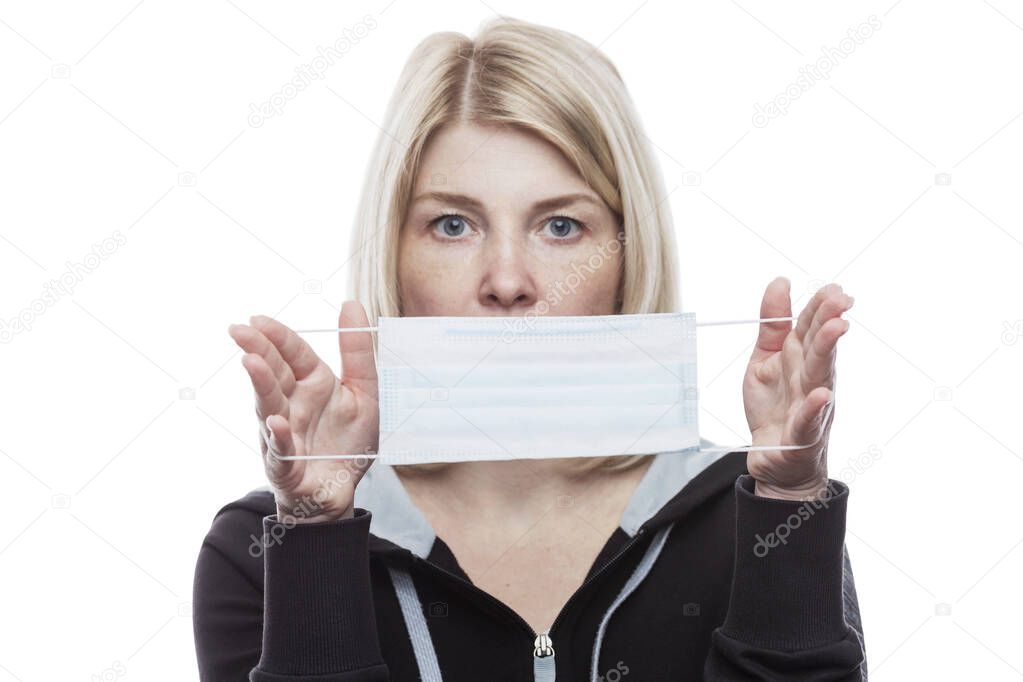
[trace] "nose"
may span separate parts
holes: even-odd
[[[536,304],[538,292],[533,270],[537,264],[534,255],[528,252],[528,245],[517,240],[511,229],[491,229],[487,234],[482,254],[483,266],[483,274],[479,292],[479,302],[484,308],[489,309],[495,314],[508,311],[526,310]]]

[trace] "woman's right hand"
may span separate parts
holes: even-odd
[[[242,363],[250,377],[256,396],[256,412],[260,425],[260,440],[265,470],[275,493],[279,521],[291,517],[297,522],[320,522],[353,517],[355,489],[373,459],[280,460],[281,456],[328,454],[368,454],[377,452],[379,436],[378,385],[371,332],[338,333],[343,374],[341,380],[298,334],[271,317],[253,316],[249,325],[230,325],[229,334],[245,352]],[[359,301],[345,301],[339,317],[339,328],[368,326],[367,314]]]

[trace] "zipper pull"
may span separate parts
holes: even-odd
[[[549,630],[538,634],[534,640],[533,665],[534,682],[556,682],[556,668],[553,642],[548,633]]]
[[[534,643],[534,657],[542,658],[554,655],[553,642],[547,631],[537,634]]]

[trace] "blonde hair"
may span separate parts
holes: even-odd
[[[450,122],[514,126],[540,136],[560,150],[618,218],[624,234],[620,313],[676,312],[678,287],[675,237],[662,176],[622,78],[610,60],[592,44],[568,32],[520,20],[502,17],[484,22],[474,40],[454,31],[430,34],[411,52],[392,94],[365,178],[351,236],[349,286],[353,298],[363,303],[372,326],[380,316],[402,315],[397,275],[398,243],[426,143],[434,131]],[[625,455],[584,459],[583,467],[627,469],[649,455]],[[405,470],[434,468],[440,464],[399,465]]]

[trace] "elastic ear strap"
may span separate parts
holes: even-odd
[[[743,451],[747,452],[762,451],[797,450],[811,447],[820,442],[823,432],[823,428],[814,443],[805,445],[745,446],[699,448],[699,452],[730,452]],[[359,453],[361,454],[339,454],[296,456],[275,456],[276,459],[284,461],[305,460],[318,460],[371,459],[384,458],[388,455]],[[822,419],[822,423],[826,422],[834,406],[833,401],[826,408]]]
[[[781,321],[796,321],[796,317],[791,316],[787,317],[782,317],[736,320],[710,321],[698,321],[694,323],[696,327],[705,326],[711,326],[737,324],[759,323]],[[350,328],[303,329],[293,330],[297,333],[337,333],[360,332],[373,332],[378,331],[379,327],[375,326],[370,327]]]
[[[816,445],[820,440],[823,434],[823,429],[814,442],[806,445],[746,446],[699,448],[700,452],[771,451],[804,449]],[[368,460],[386,457],[385,455],[360,453],[354,454],[291,456],[275,456],[276,459],[283,461],[312,460],[339,460],[364,458]],[[781,321],[796,321],[796,316],[785,317],[763,318],[752,319],[696,322],[694,326],[711,326],[735,324],[758,323]],[[297,333],[337,333],[378,331],[379,327],[313,329],[293,330]],[[822,421],[826,421],[833,407],[833,403],[828,406]]]
[[[292,330],[298,333],[335,333],[358,332],[375,332],[379,329],[376,325],[371,327],[345,328],[306,329],[300,329]]]
[[[816,439],[812,443],[805,445],[793,445],[743,446],[699,448],[700,452],[728,452],[743,451],[747,452],[766,451],[795,450],[808,448],[818,444],[823,436],[824,431],[822,428]],[[822,419],[822,424],[827,422],[834,407],[834,403],[830,402],[825,409]]]
[[[825,430],[821,430],[814,442],[804,445],[745,446],[698,448],[702,452],[730,452],[743,451],[747,452],[793,450],[809,448],[819,443]],[[306,460],[338,460],[363,458],[369,460],[387,456],[385,455],[360,453],[361,454],[315,455],[274,457],[283,461]],[[825,409],[822,419],[822,424],[827,422],[834,407],[834,402],[830,402]]]
[[[362,458],[367,459],[375,459],[382,456],[378,454],[371,455],[361,453],[359,454],[343,454],[292,456],[279,456],[273,455],[275,459],[282,461],[311,460],[335,460],[358,459]]]

